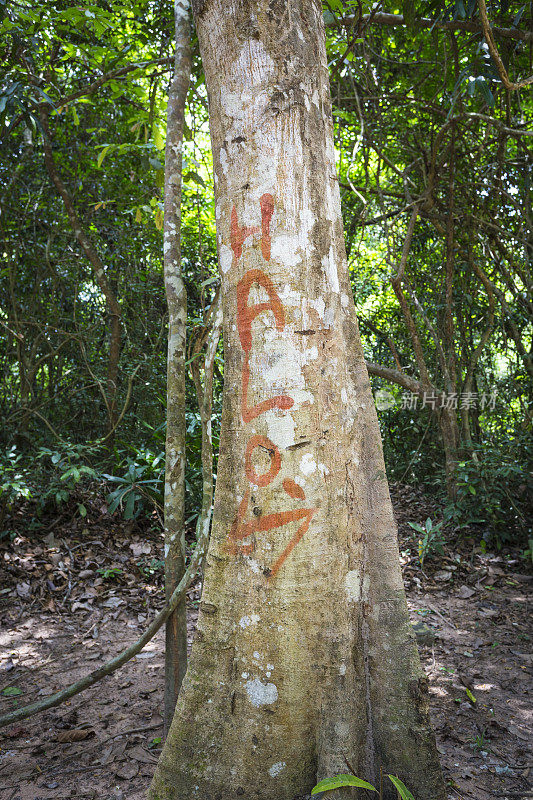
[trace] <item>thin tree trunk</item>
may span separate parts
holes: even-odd
[[[168,602],[185,571],[184,497],[186,424],[185,419],[186,401],[185,394],[186,326],[187,308],[186,291],[181,272],[181,243],[180,239],[181,219],[182,149],[185,109],[191,69],[190,29],[191,25],[189,0],[175,0],[175,51],[174,72],[169,91],[167,114],[167,133],[165,159],[164,256],[164,275],[169,317],[168,342],[167,391],[166,469],[164,511],[165,559],[165,591]],[[179,690],[186,670],[187,654],[186,597],[184,596],[166,624],[164,720],[166,733],[171,722]]]
[[[194,10],[209,94],[224,325],[225,389],[213,527],[206,568],[197,637],[167,739],[149,793],[150,800],[241,800],[291,800],[310,791],[317,779],[346,771],[345,757],[363,777],[378,781],[380,769],[401,776],[418,800],[444,800],[445,792],[428,715],[427,693],[409,620],[399,561],[396,532],[384,468],[378,424],[358,332],[348,276],[337,179],[321,4],[316,0],[281,0],[273,7],[270,0],[202,0]],[[383,796],[389,800],[396,796],[391,786]]]

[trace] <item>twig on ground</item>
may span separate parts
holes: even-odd
[[[452,622],[448,620],[436,609],[431,605],[428,602],[427,605],[428,609],[432,612],[438,617],[447,625],[452,628],[452,629],[457,630],[457,626]]]

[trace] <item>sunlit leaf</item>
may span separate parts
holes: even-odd
[[[324,779],[317,784],[311,791],[311,796],[323,792],[333,790],[338,788],[351,786],[360,788],[364,788],[371,791],[377,791],[374,786],[363,780],[351,774],[343,774],[333,777]]]
[[[113,146],[114,145],[106,145],[101,151],[98,157],[97,162],[97,167],[101,167],[103,161],[107,153]]]
[[[412,794],[401,780],[395,776],[389,774],[388,776],[389,778],[396,788],[402,800],[416,800]]]

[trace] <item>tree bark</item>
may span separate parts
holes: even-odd
[[[445,792],[429,722],[426,686],[409,622],[376,414],[360,341],[348,277],[337,179],[321,4],[316,0],[203,0],[194,11],[209,95],[224,326],[225,386],[213,529],[207,561],[197,637],[171,726],[149,794],[151,800],[220,799],[289,800],[309,792],[318,779],[346,771],[345,757],[361,776],[377,782],[381,768],[402,778],[419,800],[444,800]],[[395,792],[386,788],[384,797],[393,799]]]
[[[164,249],[164,273],[169,319],[168,337],[166,467],[164,511],[165,543],[165,590],[167,602],[181,579],[185,569],[184,492],[185,471],[186,412],[185,382],[187,298],[181,271],[181,239],[182,148],[185,108],[191,69],[190,27],[191,27],[189,0],[175,0],[175,49],[174,72],[169,91],[167,114],[167,130],[165,162]],[[187,667],[187,642],[186,603],[184,597],[166,623],[164,720],[166,732],[170,726],[179,690]]]

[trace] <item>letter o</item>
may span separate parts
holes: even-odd
[[[254,435],[248,442],[246,447],[245,462],[245,473],[251,484],[261,487],[266,487],[275,478],[279,471],[281,466],[281,456],[277,447],[271,440],[264,436],[258,435]],[[267,450],[271,460],[270,469],[266,472],[260,475],[257,474],[252,464],[251,457],[253,452],[257,447],[261,447]]]

